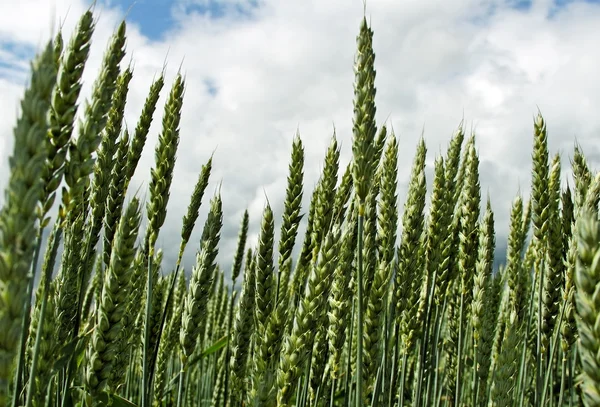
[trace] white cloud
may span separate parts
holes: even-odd
[[[126,115],[129,128],[134,126],[150,83],[168,58],[167,79],[161,103],[182,60],[186,80],[186,90],[181,129],[181,139],[167,221],[161,235],[162,244],[174,247],[166,256],[175,256],[180,223],[201,166],[216,148],[212,180],[203,208],[221,180],[227,239],[221,247],[220,260],[228,265],[233,254],[241,213],[248,206],[255,237],[266,194],[280,217],[292,139],[298,126],[306,149],[305,210],[335,124],[342,151],[342,169],[350,158],[355,40],[363,10],[362,3],[343,0],[291,2],[267,0],[243,20],[236,14],[212,20],[199,12],[177,13],[177,26],[158,43],[143,37],[134,25],[128,26],[128,48],[136,66]],[[556,12],[549,1],[535,1],[529,10],[513,10],[500,1],[485,0],[415,1],[370,0],[366,11],[375,32],[377,103],[379,124],[388,118],[400,140],[400,203],[402,207],[415,148],[423,127],[430,161],[443,150],[464,114],[467,128],[475,128],[481,161],[482,197],[489,191],[496,216],[500,244],[507,231],[510,203],[518,191],[527,193],[529,187],[533,116],[539,107],[547,121],[551,152],[562,151],[564,169],[568,167],[575,136],[595,168],[600,163],[600,153],[594,142],[600,130],[600,80],[595,73],[600,61],[596,40],[600,23],[600,6],[575,1]],[[66,16],[64,33],[70,33],[85,6],[82,2],[57,1],[53,7],[44,0],[27,0],[28,18],[22,19],[23,2],[4,5],[0,18],[0,41],[26,44],[38,48],[48,38],[52,21],[47,15]],[[125,11],[103,6],[86,75],[87,96],[109,36]],[[2,98],[0,114],[0,150],[4,163],[9,147],[17,99],[22,93],[22,79],[15,83],[0,81]],[[147,182],[163,108],[159,108],[133,188]],[[188,251],[195,251],[203,220],[201,216]],[[212,97],[205,81],[213,83],[218,93]]]

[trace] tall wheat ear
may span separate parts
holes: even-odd
[[[600,284],[600,223],[596,214],[584,212],[578,226],[578,256],[575,276],[576,282],[576,288],[577,326],[579,333],[578,349],[581,360],[582,370],[581,378],[582,382],[583,402],[586,407],[595,407],[600,406]]]

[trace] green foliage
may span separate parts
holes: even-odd
[[[474,134],[466,140],[461,122],[446,151],[435,158],[430,204],[426,209],[426,145],[423,138],[418,143],[402,213],[397,202],[399,141],[383,124],[377,133],[373,33],[364,17],[360,25],[355,66],[352,160],[340,168],[341,144],[334,133],[306,215],[301,206],[304,189],[304,146],[298,133],[293,138],[283,211],[277,215],[266,201],[257,247],[246,248],[250,222],[247,210],[243,213],[236,250],[229,281],[216,261],[224,218],[220,192],[212,199],[189,280],[181,266],[213,168],[213,157],[206,157],[183,220],[176,264],[163,265],[158,235],[165,221],[177,151],[185,81],[178,73],[167,98],[150,178],[146,231],[138,243],[142,204],[136,196],[126,205],[125,197],[143,150],[165,80],[162,74],[152,84],[135,130],[130,135],[122,119],[133,69],[121,67],[126,37],[123,21],[110,41],[98,79],[76,125],[83,68],[88,56],[95,21],[90,11],[84,14],[65,52],[60,32],[35,60],[16,124],[5,203],[0,212],[0,405],[27,406],[315,406],[458,406],[573,405],[600,406],[600,228],[598,220],[600,173],[592,173],[580,148],[576,146],[572,162],[574,190],[563,186],[559,155],[550,160],[545,121],[540,113],[534,120],[532,187],[529,204],[519,194],[512,203],[506,265],[493,271],[496,237],[494,212],[489,198],[483,209],[479,177],[479,160]],[[55,205],[57,188],[65,181],[57,219],[47,216]],[[38,259],[43,253],[40,282],[32,302]],[[274,220],[281,215],[282,223],[277,241]],[[304,237],[298,235],[302,221],[308,223]],[[51,230],[44,249],[42,237],[47,227]],[[298,239],[302,241],[299,253],[293,251]]]

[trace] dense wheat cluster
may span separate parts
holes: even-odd
[[[214,158],[207,156],[182,222],[178,261],[165,267],[157,239],[165,219],[176,158],[185,79],[178,74],[166,99],[145,208],[138,198],[125,199],[133,175],[137,168],[164,84],[162,74],[152,84],[136,126],[130,133],[122,122],[133,69],[123,64],[126,27],[123,21],[111,39],[89,100],[81,103],[79,93],[94,27],[94,15],[88,10],[67,43],[60,32],[35,59],[14,132],[14,146],[4,204],[0,212],[0,406],[224,406],[442,406],[600,406],[600,173],[592,173],[581,150],[575,147],[571,163],[574,180],[561,180],[561,157],[549,155],[545,121],[539,113],[533,123],[532,188],[528,196],[516,196],[512,204],[506,264],[494,271],[495,223],[490,201],[482,201],[475,136],[456,129],[445,154],[436,157],[430,205],[426,207],[425,140],[418,142],[403,209],[397,202],[398,166],[399,143],[392,131],[376,124],[373,32],[364,18],[360,24],[355,64],[352,162],[340,169],[340,149],[335,134],[325,154],[322,174],[311,196],[309,208],[301,208],[304,191],[304,148],[299,134],[292,143],[283,213],[274,213],[266,200],[256,247],[247,247],[249,216],[244,212],[235,253],[230,272],[216,264],[223,221],[221,194],[205,198]],[[189,242],[202,201],[210,205],[199,242]],[[180,262],[189,243],[197,253],[193,270],[183,271]],[[307,222],[306,235],[298,236],[300,222]],[[281,230],[275,230],[275,218],[282,217]]]

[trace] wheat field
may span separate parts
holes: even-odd
[[[217,265],[223,219],[221,195],[205,196],[214,160],[206,156],[182,223],[177,262],[165,266],[157,240],[166,216],[177,153],[185,80],[179,73],[168,91],[145,203],[136,195],[125,199],[138,164],[166,82],[161,74],[153,81],[134,130],[126,129],[123,117],[133,69],[125,64],[126,22],[114,32],[88,100],[80,100],[81,81],[96,23],[91,9],[83,14],[70,38],[59,32],[32,61],[30,82],[21,101],[0,224],[0,405],[13,407],[166,406],[316,406],[454,407],[463,406],[600,406],[600,175],[589,168],[583,151],[577,146],[569,163],[574,177],[563,183],[560,155],[549,155],[545,120],[539,112],[533,123],[531,192],[513,198],[505,264],[494,270],[495,223],[490,201],[482,200],[476,135],[456,128],[445,153],[435,157],[433,187],[427,192],[425,138],[418,141],[403,208],[398,203],[398,142],[393,132],[375,122],[376,71],[372,29],[364,17],[357,25],[352,132],[352,162],[340,167],[340,145],[334,135],[324,155],[322,174],[312,192],[304,189],[304,147],[299,133],[292,141],[283,211],[275,214],[266,198],[256,247],[248,247],[249,219],[247,210],[240,221],[237,251],[219,254],[233,258],[231,271]],[[181,265],[185,250],[196,250],[195,265],[187,272]],[[198,222],[203,222],[200,242],[189,240]],[[209,207],[206,219],[198,219],[202,202]],[[310,194],[310,207],[302,208],[303,194]],[[275,218],[281,218],[281,229],[275,231]]]

